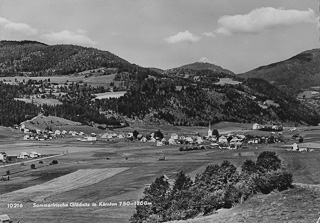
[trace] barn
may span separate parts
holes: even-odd
[[[2,215],[0,215],[0,223],[8,223],[13,222],[9,219],[11,218],[6,214]]]

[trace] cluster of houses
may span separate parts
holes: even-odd
[[[41,154],[35,151],[34,151],[30,153],[25,152],[21,152],[17,157],[19,159],[24,159],[33,158],[37,158],[41,157]]]
[[[310,152],[314,151],[314,149],[305,147],[300,147],[299,144],[295,143],[293,143],[292,147],[285,150],[289,151],[302,152]]]
[[[78,140],[83,141],[96,141],[97,139],[95,132],[88,135],[87,135],[83,132],[72,131],[60,130],[50,131],[50,130],[30,129],[26,128],[25,124],[21,123],[19,127],[15,128],[19,129],[25,133],[23,140],[40,140],[38,141],[51,140],[57,138],[64,138],[71,137],[82,136],[82,138],[78,138]]]
[[[263,125],[256,123],[254,123],[252,129],[254,130],[269,131],[282,131],[283,129],[283,127],[279,125]]]

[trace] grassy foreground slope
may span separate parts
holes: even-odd
[[[267,195],[256,195],[248,200],[244,203],[229,209],[221,209],[215,214],[209,216],[196,218],[184,221],[170,221],[170,223],[196,223],[200,222],[209,223],[223,223],[227,222],[234,223],[242,222],[251,223],[271,223],[269,222],[278,223],[286,222],[295,223],[316,222],[319,217],[320,204],[319,200],[320,192],[318,187],[298,187],[281,192],[274,192]]]

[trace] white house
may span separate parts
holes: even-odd
[[[122,134],[120,134],[119,133],[118,138],[120,138],[121,139],[126,137]]]
[[[190,137],[187,137],[184,139],[190,143],[194,142],[193,141],[193,139],[189,136]]]
[[[29,156],[31,158],[37,158],[41,156],[41,154],[37,152],[34,151],[30,153]]]
[[[147,138],[146,137],[142,137],[140,141],[145,143],[146,141],[147,143]]]
[[[225,136],[221,136],[220,138],[219,136],[219,143],[227,143],[228,141],[226,137]]]
[[[29,140],[30,138],[30,136],[28,135],[24,135],[23,140]]]
[[[171,137],[168,141],[169,145],[176,145],[176,141],[172,138]]]
[[[173,134],[172,132],[171,137],[173,140],[178,140],[178,134],[174,133]]]
[[[0,152],[0,161],[5,162],[7,157],[7,154],[4,152]]]
[[[88,139],[86,140],[89,141],[96,141],[97,139],[97,137],[95,136],[89,136],[84,138]]]
[[[63,134],[67,134],[67,132],[68,131],[64,130],[60,133]]]
[[[293,143],[292,147],[292,151],[299,151],[299,145],[297,143]]]
[[[21,152],[17,158],[24,159],[25,159],[29,158],[29,154],[26,152]]]
[[[53,133],[56,135],[60,135],[61,133],[61,131],[59,130],[57,130]]]
[[[2,215],[0,215],[0,223],[8,223],[13,222],[9,219],[11,218],[6,214]]]
[[[79,134],[80,136],[84,135],[84,132],[80,132]]]
[[[253,129],[254,130],[258,130],[262,127],[257,123],[253,124],[252,130]]]
[[[163,146],[163,143],[159,141],[157,142],[157,146]]]

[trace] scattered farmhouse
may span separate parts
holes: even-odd
[[[4,152],[0,152],[0,161],[5,162],[7,158],[7,154]]]
[[[2,215],[0,215],[0,223],[10,223],[13,221],[11,221],[9,216],[6,214]]]
[[[21,152],[18,156],[17,158],[24,159],[28,159],[29,158],[29,154],[26,152]]]

